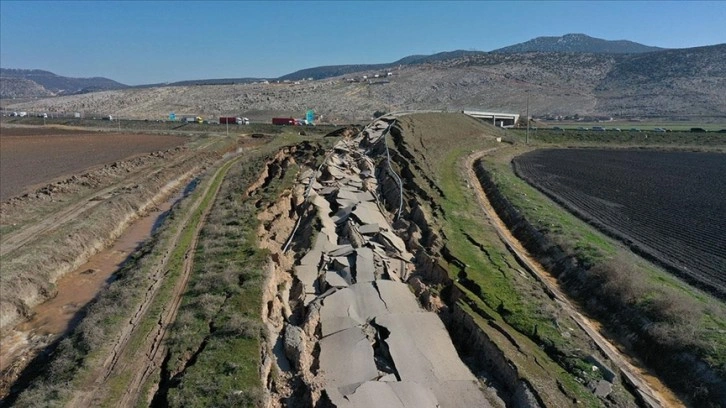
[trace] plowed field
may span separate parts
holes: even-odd
[[[637,251],[663,263],[679,275],[722,296],[726,294],[726,172],[726,155],[716,153],[556,149],[534,151],[516,158],[514,164],[518,175],[582,218],[622,240]]]
[[[50,128],[46,129],[30,128],[1,128],[0,133],[0,172],[2,180],[0,184],[0,202],[20,194],[35,186],[45,184],[59,177],[82,172],[92,167],[113,162],[139,154],[163,150],[182,144],[186,139],[182,137],[162,135],[121,134],[93,132]]]

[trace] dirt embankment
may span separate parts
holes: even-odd
[[[28,316],[32,307],[53,296],[55,280],[85,262],[89,257],[108,245],[133,221],[170,195],[209,163],[215,154],[202,153],[185,148],[177,148],[107,165],[99,169],[56,182],[24,196],[15,198],[3,203],[0,219],[4,230],[2,245],[3,267],[0,308],[0,327],[6,327]]]
[[[676,344],[652,329],[658,325],[628,301],[607,290],[609,286],[571,255],[554,242],[544,233],[536,229],[503,195],[482,163],[477,162],[476,173],[498,215],[517,239],[551,272],[568,295],[580,303],[587,312],[604,324],[605,328],[630,352],[641,358],[648,366],[654,369],[665,382],[694,406],[721,406],[726,399],[726,380],[712,367],[700,358],[691,347]]]
[[[417,180],[426,183],[428,188],[438,190],[436,182],[426,176],[422,179],[414,177],[414,168],[423,164],[417,162],[405,140],[403,126],[397,125],[390,130],[396,150],[390,150],[392,160],[400,169],[404,192],[401,216],[394,224],[403,232],[402,236],[411,252],[416,256],[416,272],[409,281],[420,300],[426,307],[437,312],[446,325],[451,338],[473,372],[481,373],[488,383],[496,384],[499,397],[509,406],[565,406],[572,403],[573,397],[562,389],[553,378],[546,379],[546,372],[539,379],[525,378],[519,371],[516,364],[502,348],[501,343],[507,343],[521,355],[526,352],[508,332],[491,318],[487,324],[498,329],[488,333],[483,329],[470,312],[463,309],[473,306],[450,276],[446,265],[451,264],[465,265],[452,254],[446,243],[446,235],[432,218],[444,215],[443,210],[422,186],[417,184]],[[401,199],[398,182],[388,169],[386,162],[381,162],[377,173],[381,179],[382,200],[391,211],[396,211]],[[465,275],[459,277],[460,284],[466,286],[467,280]],[[418,175],[423,174],[420,167],[416,169]],[[524,355],[525,360],[537,357]]]

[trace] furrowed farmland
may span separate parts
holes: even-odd
[[[4,200],[29,190],[34,186],[39,187],[60,177],[85,171],[90,168],[139,155],[168,149],[182,144],[188,140],[182,137],[169,135],[159,135],[123,134],[73,129],[51,128],[8,127],[2,129],[0,152],[2,159],[0,166],[4,179],[0,187],[0,200]]]
[[[553,149],[535,151],[516,158],[513,162],[518,175],[590,223],[623,241],[633,249],[663,264],[680,276],[723,297],[726,293],[726,219],[726,173],[726,161],[723,154],[711,153],[615,150]]]

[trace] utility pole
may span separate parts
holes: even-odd
[[[530,143],[529,142],[530,118],[529,120],[529,96],[527,92],[526,116],[527,125],[526,132],[526,144]]]

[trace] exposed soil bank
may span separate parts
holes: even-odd
[[[556,277],[561,286],[572,298],[577,300],[589,313],[603,323],[605,328],[625,346],[656,371],[665,382],[694,406],[713,407],[723,406],[726,401],[726,380],[718,375],[715,368],[708,365],[689,347],[678,347],[669,342],[667,337],[654,330],[657,326],[625,300],[608,293],[603,282],[595,276],[575,258],[563,250],[546,235],[532,226],[528,221],[503,195],[498,189],[484,165],[480,161],[476,165],[477,177],[489,195],[492,205],[500,217],[518,240]]]
[[[466,297],[459,288],[459,284],[466,286],[467,278],[459,276],[461,283],[455,283],[449,275],[446,264],[463,264],[450,254],[443,231],[437,227],[422,203],[426,202],[436,213],[443,210],[421,185],[417,185],[412,170],[421,164],[416,162],[405,141],[403,125],[397,124],[391,128],[391,134],[396,150],[390,150],[391,159],[401,171],[404,192],[403,203],[400,203],[399,186],[396,178],[387,167],[387,163],[383,161],[379,164],[377,173],[381,189],[382,201],[390,211],[395,212],[401,204],[401,215],[396,222],[396,227],[403,232],[402,237],[416,258],[415,272],[409,282],[422,303],[428,308],[437,312],[446,325],[452,340],[472,372],[478,373],[483,381],[497,389],[497,395],[506,405],[515,407],[564,406],[572,403],[572,397],[558,388],[556,384],[532,383],[522,376],[515,365],[490,335],[502,336],[518,348],[515,340],[506,334],[506,329],[500,328],[489,334],[482,328],[469,311],[462,309],[467,302]],[[424,178],[429,188],[439,189],[433,179]],[[498,327],[494,321],[483,322],[491,327]],[[518,353],[527,353],[523,348]]]
[[[176,196],[161,204],[129,226],[111,246],[90,257],[87,262],[75,270],[65,275],[56,282],[56,292],[54,297],[32,309],[30,319],[18,325],[2,336],[3,347],[0,351],[0,397],[4,396],[18,375],[35,356],[41,350],[75,327],[82,317],[81,310],[113,279],[113,275],[123,264],[130,254],[137,250],[140,244],[150,237],[154,229],[164,218],[167,212],[180,197]]]
[[[147,173],[141,172],[124,183],[111,186],[101,196],[93,195],[69,206],[72,210],[58,219],[54,218],[55,213],[12,233],[8,240],[24,234],[25,230],[41,226],[38,232],[27,238],[22,244],[8,251],[3,256],[3,269],[0,308],[1,313],[0,327],[4,328],[29,316],[31,308],[55,295],[55,283],[59,278],[82,265],[90,257],[109,245],[133,222],[141,215],[153,209],[157,202],[162,202],[195,174],[199,172],[212,155],[203,153],[194,155],[178,152],[165,167]],[[33,199],[24,198],[4,203],[4,211],[11,213],[18,210],[22,205],[31,206]],[[65,208],[55,210],[64,214]]]

